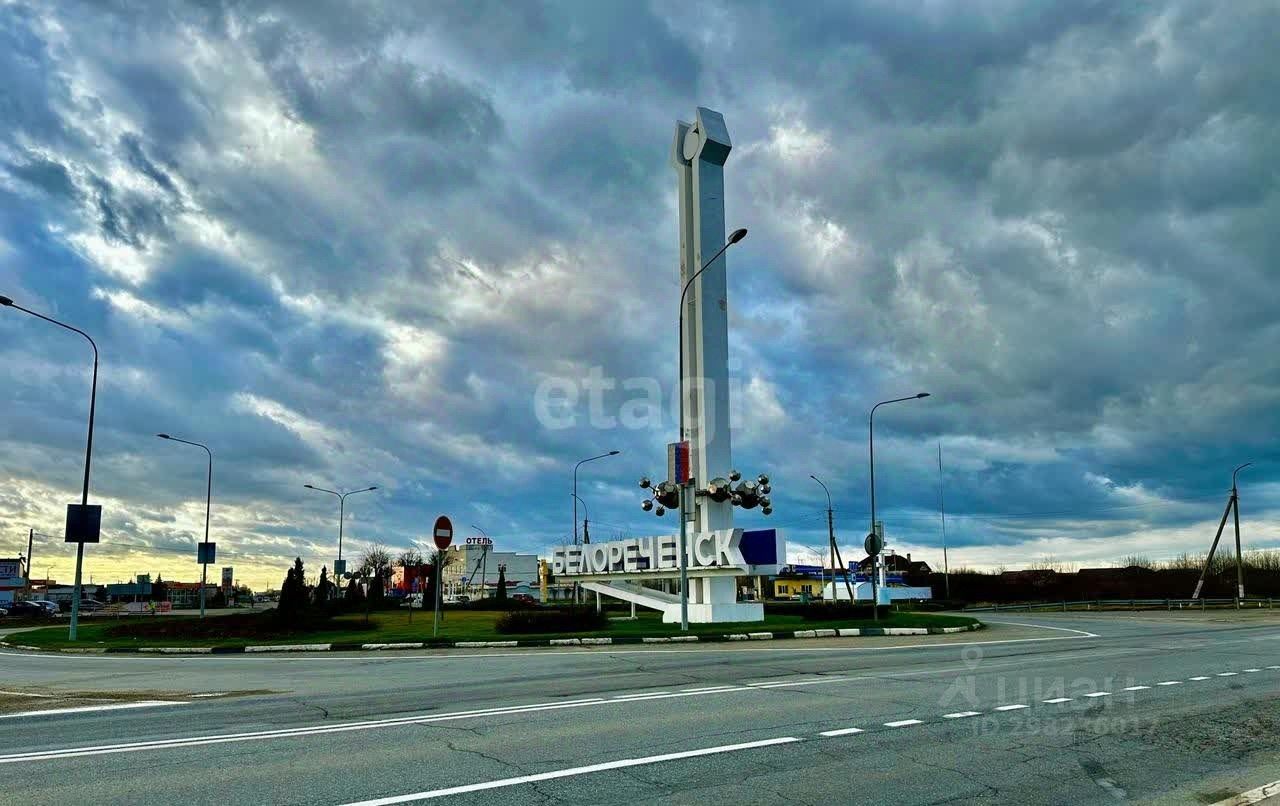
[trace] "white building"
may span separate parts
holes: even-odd
[[[449,561],[442,571],[442,592],[445,597],[465,595],[473,599],[490,597],[495,594],[500,564],[506,566],[505,579],[510,594],[517,584],[526,585],[537,591],[539,582],[538,555],[496,551],[490,546],[474,543],[451,546],[448,550]]]
[[[928,587],[898,586],[880,586],[878,590],[880,604],[887,604],[892,601],[919,600],[932,599],[932,589]],[[832,583],[828,582],[823,589],[822,597],[826,601],[836,600],[849,601],[849,593],[845,583],[843,579],[836,581],[834,593],[832,589]],[[855,600],[870,602],[873,598],[871,582],[858,582],[852,584]]]

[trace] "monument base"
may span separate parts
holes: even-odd
[[[688,603],[688,619],[690,623],[720,623],[743,622],[759,622],[764,620],[764,612],[762,603],[743,602],[708,604],[700,604]],[[663,623],[680,623],[680,608],[678,604],[673,608],[663,608]]]
[[[688,604],[688,618],[690,623],[760,622],[764,619],[763,604],[756,602],[736,602],[733,577],[714,579],[691,579],[691,599]],[[680,596],[625,582],[583,582],[582,587],[587,590],[661,612],[665,623],[681,623]],[[711,601],[697,601],[704,596]]]

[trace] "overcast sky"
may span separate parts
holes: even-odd
[[[0,3],[0,293],[88,330],[102,350],[92,500],[104,505],[104,543],[87,549],[86,575],[102,583],[145,571],[192,580],[204,513],[204,452],[153,437],[159,430],[209,444],[215,455],[212,539],[242,581],[276,586],[296,554],[315,572],[336,554],[337,501],[302,486],[383,488],[349,499],[346,554],[377,538],[397,550],[427,536],[435,515],[448,512],[466,537],[478,525],[503,549],[543,552],[572,531],[571,469],[578,459],[615,448],[623,454],[582,467],[579,483],[595,539],[670,532],[676,523],[640,511],[639,475],[664,475],[675,367],[678,247],[675,174],[668,160],[674,124],[704,105],[723,113],[735,145],[725,170],[729,226],[751,229],[728,259],[736,465],[774,477],[775,525],[787,529],[793,559],[825,541],[825,498],[810,473],[829,483],[846,561],[868,528],[867,411],[877,400],[928,390],[932,397],[877,413],[877,501],[892,547],[940,565],[938,444],[942,446],[951,565],[1018,567],[1048,559],[1085,566],[1206,549],[1238,463],[1258,462],[1240,476],[1245,545],[1280,548],[1280,182],[1280,9],[1272,2],[509,3],[206,2],[46,4]],[[55,536],[37,543],[35,570],[70,579],[73,553],[61,540],[65,504],[79,499],[91,353],[83,339],[15,311],[0,310],[0,555],[24,553],[28,525]],[[583,389],[569,416],[539,417],[538,390],[551,381]],[[636,402],[656,383],[660,416]],[[615,384],[592,414],[589,386]]]

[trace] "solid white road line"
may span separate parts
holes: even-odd
[[[850,727],[852,728],[847,728],[824,731],[823,730],[819,735],[826,737],[835,737],[860,733],[864,732],[862,728]]]
[[[1182,681],[1173,680],[1169,681],[1163,681],[1156,684],[1159,686],[1166,686],[1177,685],[1182,684]]]
[[[167,706],[175,706],[191,704],[186,701],[138,701],[138,702],[103,704],[105,705],[71,707],[28,711],[4,714],[0,714],[0,719],[6,719],[100,712]]]
[[[1047,704],[1057,704],[1072,701],[1072,698],[1066,697],[1058,697],[1041,701]]]
[[[14,696],[19,697],[44,698],[52,698],[56,695],[26,692],[10,691],[0,691],[0,695]]]
[[[585,775],[606,771],[711,755],[735,752],[804,741],[797,737],[781,737],[773,739],[644,757],[621,760],[465,785],[350,803],[346,806],[391,806],[398,804],[507,787],[523,784]]]
[[[985,618],[984,623],[997,624],[1037,628],[1061,631],[1074,633],[1081,637],[1100,637],[1099,635],[1087,631],[1046,625],[1014,622],[994,621]]]
[[[1023,704],[1011,704],[1009,705],[1004,705],[996,707],[994,710],[999,711],[1009,711],[1029,708],[1030,706]]]
[[[944,719],[954,719],[971,717],[980,715],[981,712],[973,711],[964,711],[960,712],[956,712],[942,715]]]
[[[903,720],[883,723],[885,727],[896,728],[923,724],[922,720],[914,719],[909,719]]]
[[[1211,806],[1248,806],[1262,802],[1280,794],[1280,781],[1274,781],[1232,797],[1216,802]]]

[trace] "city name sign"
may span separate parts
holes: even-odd
[[[612,577],[623,575],[654,576],[670,576],[679,572],[678,536],[668,535],[587,544],[582,546],[565,545],[554,548],[552,554],[552,572],[558,576],[571,577],[595,576]],[[689,535],[687,539],[688,570],[695,575],[706,575],[708,571],[732,574],[746,573],[748,564],[741,550],[743,529],[726,529]]]

